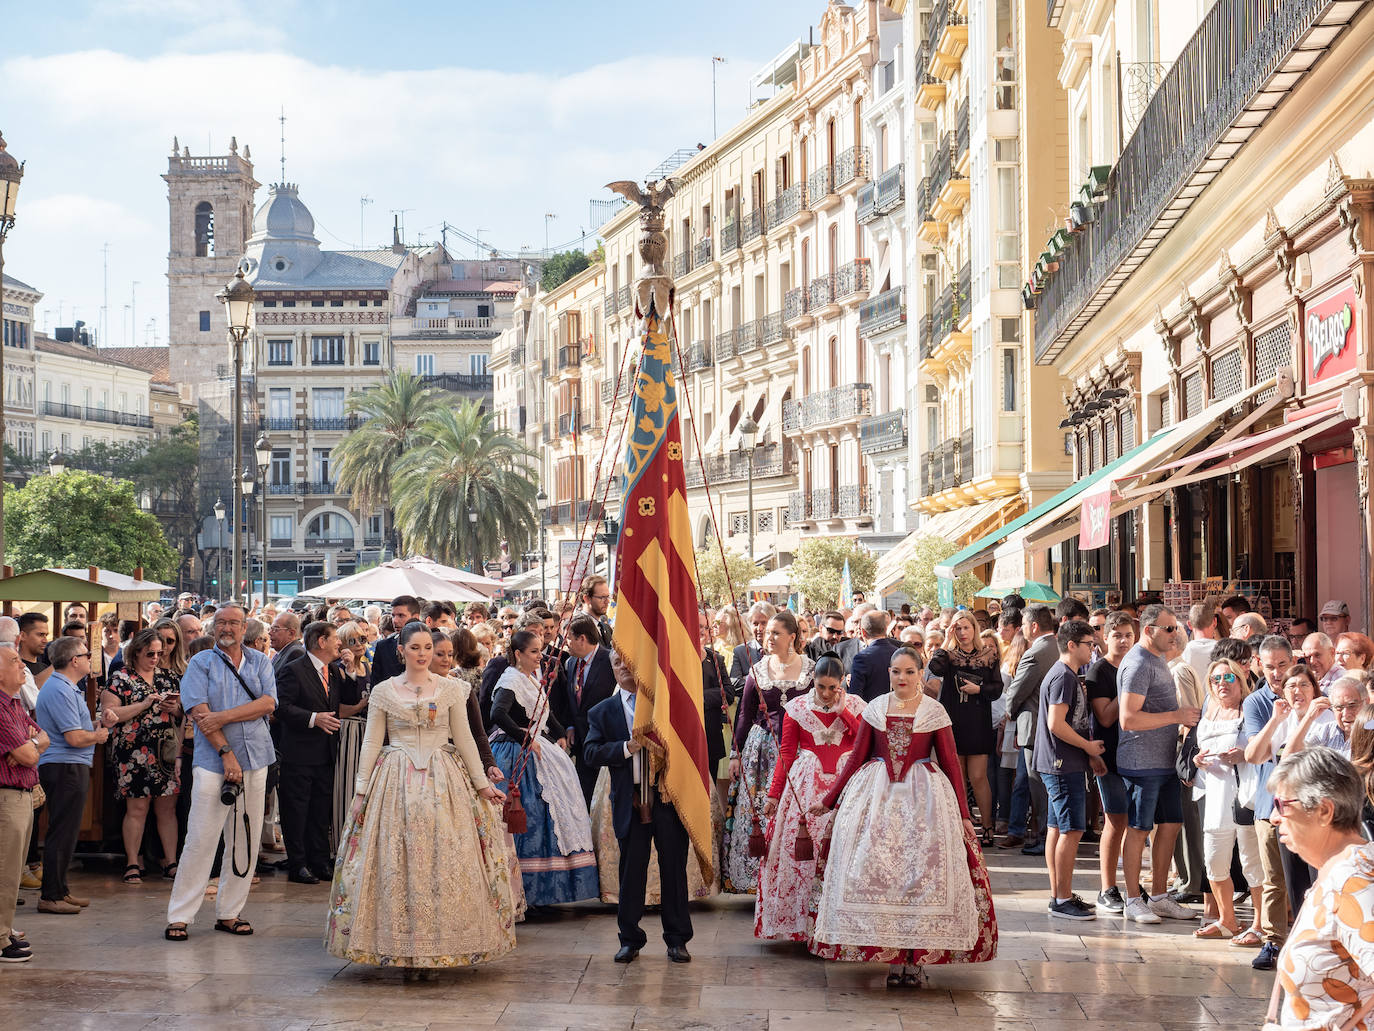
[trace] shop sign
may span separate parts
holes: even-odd
[[[1080,523],[1079,546],[1080,550],[1092,550],[1106,546],[1110,541],[1110,513],[1112,493],[1111,481],[1109,479],[1085,494],[1080,506]]]
[[[1311,384],[1334,378],[1355,368],[1356,350],[1355,293],[1353,285],[1307,307],[1303,328],[1303,340],[1306,364],[1307,382]]]

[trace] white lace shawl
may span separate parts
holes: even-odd
[[[790,700],[784,706],[784,710],[805,731],[809,733],[817,746],[840,745],[847,727],[842,718],[837,718],[828,727],[815,716],[815,712],[840,711],[821,704],[814,688],[805,695]],[[865,702],[856,695],[846,693],[842,709],[857,716],[863,711]]]
[[[506,689],[511,691],[531,722],[530,738],[538,737],[546,727],[549,716],[549,707],[547,703],[541,703],[541,690],[539,684],[531,677],[512,666],[508,666],[498,680],[494,690]],[[537,725],[534,718],[537,711],[539,715]]]
[[[920,704],[913,714],[913,733],[930,733],[953,724],[943,705],[923,692],[920,696]],[[885,732],[887,714],[894,696],[889,692],[869,702],[863,710],[863,718],[878,731]]]

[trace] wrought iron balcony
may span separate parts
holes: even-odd
[[[896,409],[886,413],[861,420],[859,424],[860,447],[863,454],[879,454],[904,450],[907,445],[907,434],[904,409]]]
[[[969,427],[963,431],[960,438],[959,457],[959,484],[971,482],[973,478],[974,460],[973,429]]]
[[[1036,361],[1051,361],[1125,283],[1240,149],[1263,125],[1364,5],[1332,4],[1323,0],[1215,0],[1154,92],[1119,157],[1094,220],[1072,236],[1038,300],[1035,312]]]
[[[739,248],[739,224],[735,221],[730,221],[725,224],[721,231],[721,254],[728,254]]]
[[[684,359],[685,371],[689,374],[711,367],[713,363],[710,343],[704,340],[699,340],[691,345],[687,351]]]
[[[809,496],[804,492],[797,491],[789,493],[788,504],[788,518],[789,524],[798,524],[806,521],[809,516]]]
[[[797,183],[782,191],[773,202],[773,214],[769,225],[776,226],[781,226],[799,214],[807,210],[808,200],[808,194],[807,183]]]
[[[960,156],[969,150],[970,128],[968,101],[964,100],[959,106],[957,114],[954,144],[954,157],[957,164]]]
[[[579,344],[574,343],[560,346],[557,357],[557,367],[560,371],[569,368],[576,368],[580,366],[582,357],[582,350]]]
[[[872,491],[870,486],[866,484],[843,485],[838,488],[834,510],[834,516],[841,518],[857,518],[872,515]]]
[[[850,147],[841,153],[836,161],[835,172],[835,189],[840,190],[851,184],[869,178],[869,155],[866,147]]]
[[[687,487],[700,487],[709,482],[712,486],[729,483],[747,482],[750,475],[750,453],[743,451],[732,451],[722,455],[707,456],[702,462],[692,461],[687,464]],[[754,447],[752,455],[753,477],[757,480],[784,475],[790,472],[796,462],[781,444],[773,444]]]
[[[871,413],[871,386],[865,382],[839,386],[807,395],[800,399],[794,430],[808,431],[840,423],[854,421]],[[788,410],[784,405],[784,432],[788,430]]]
[[[835,274],[835,298],[842,299],[857,294],[866,294],[870,288],[870,259],[860,258],[843,265]]]
[[[832,491],[828,488],[811,491],[808,504],[809,510],[809,517],[814,520],[830,520],[834,515],[832,500]]]
[[[300,423],[304,420],[299,420],[295,417],[270,417],[265,420],[259,420],[259,427],[268,431],[293,431],[301,428]]]
[[[693,269],[708,263],[712,260],[712,238],[708,236],[698,240],[693,249]]]
[[[424,385],[455,393],[490,393],[493,388],[493,378],[491,374],[476,374],[447,373],[423,376]]]
[[[809,205],[814,208],[819,206],[835,193],[835,168],[829,165],[825,165],[813,172],[808,181]]]
[[[297,483],[292,481],[279,481],[268,484],[268,491],[269,495],[278,496],[290,495],[298,493],[304,493],[304,491],[298,489]]]
[[[306,490],[302,492],[317,495],[346,495],[350,492],[343,489],[337,480],[326,480],[309,481],[305,486]]]
[[[764,235],[766,231],[766,224],[763,207],[759,207],[747,213],[743,218],[743,227],[741,237],[741,243],[746,245]]]
[[[307,421],[307,428],[312,430],[327,431],[348,431],[356,428],[358,423],[355,416],[312,416]]]
[[[522,366],[526,359],[526,349],[525,345],[521,344],[512,349],[510,353],[510,362],[512,366]]]
[[[859,329],[860,336],[869,336],[877,334],[905,323],[907,318],[906,307],[903,300],[903,288],[899,286],[861,302],[859,309],[860,316]]]
[[[785,434],[791,434],[799,431],[801,427],[801,409],[800,402],[796,400],[786,400],[782,406],[782,429]]]
[[[928,196],[932,205],[939,197],[945,186],[950,180],[953,174],[954,150],[954,133],[946,132],[937,143],[931,164],[929,179],[930,183]]]
[[[951,4],[946,0],[935,0],[927,24],[925,38],[928,43],[927,49],[933,54],[949,20]]]
[[[787,291],[784,297],[783,312],[784,321],[790,322],[801,317],[809,311],[809,297],[806,288],[799,286]]]
[[[836,298],[834,273],[820,276],[812,279],[809,285],[809,310],[813,311],[833,303]]]
[[[628,285],[621,287],[617,292],[617,304],[620,309],[627,310],[631,314],[633,313],[632,288]]]
[[[684,250],[674,256],[672,268],[673,276],[679,278],[684,276],[692,269],[690,250]]]
[[[875,220],[879,216],[876,207],[876,183],[871,181],[861,187],[857,196],[857,204],[856,219],[861,224],[866,224]]]
[[[758,344],[765,346],[777,343],[791,336],[786,325],[781,311],[771,313],[758,320]]]
[[[920,318],[918,324],[918,350],[919,360],[923,362],[931,358],[936,342],[934,338],[935,315],[929,312]]]

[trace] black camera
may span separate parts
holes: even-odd
[[[241,783],[225,781],[222,785],[221,790],[221,801],[224,806],[234,806],[239,798],[242,794],[243,788]]]

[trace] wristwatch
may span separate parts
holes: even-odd
[[[219,749],[217,754],[221,757],[231,752],[232,752],[232,748],[227,744]]]

